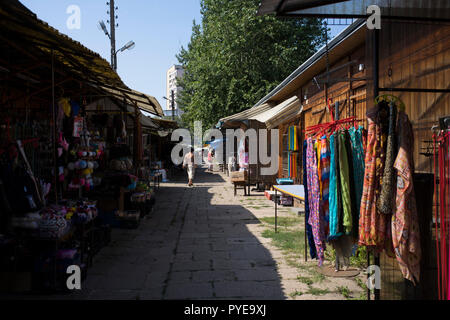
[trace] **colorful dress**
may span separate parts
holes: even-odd
[[[398,121],[399,151],[395,161],[394,166],[397,172],[397,182],[396,209],[395,213],[392,217],[392,236],[394,251],[402,273],[405,278],[416,284],[419,282],[420,274],[421,249],[419,223],[413,181],[414,170],[413,153],[413,148],[414,144],[412,127],[407,115],[403,112],[400,112]]]
[[[324,243],[323,221],[321,221],[320,208],[320,197],[319,178],[317,168],[317,155],[314,147],[314,143],[311,138],[308,139],[307,158],[307,164],[308,170],[307,174],[308,178],[308,195],[310,214],[308,223],[311,225],[318,258],[319,262],[319,266],[322,266],[324,259],[325,241]]]

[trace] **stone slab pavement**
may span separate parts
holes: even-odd
[[[307,290],[306,286],[297,280],[298,270],[286,264],[280,251],[270,244],[270,239],[262,238],[258,216],[273,216],[273,209],[268,206],[262,210],[250,209],[243,207],[243,194],[234,198],[232,185],[223,173],[207,173],[199,168],[194,181],[194,187],[188,188],[184,176],[162,184],[157,194],[156,204],[150,216],[142,220],[138,230],[113,229],[111,245],[102,249],[94,259],[93,267],[89,269],[87,279],[83,282],[81,291],[60,295],[39,297],[43,299],[129,299],[134,300],[159,299],[276,299],[318,299],[314,296],[290,297],[293,291]],[[329,294],[321,297],[325,299],[343,299],[341,295]]]

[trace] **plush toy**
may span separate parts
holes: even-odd
[[[79,161],[79,168],[82,169],[86,169],[87,167],[87,162],[83,160]]]

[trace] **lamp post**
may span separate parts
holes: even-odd
[[[99,21],[99,27],[105,34],[110,39],[111,45],[111,65],[114,70],[117,71],[117,53],[125,50],[134,48],[135,44],[133,41],[128,42],[125,46],[116,51],[115,28],[119,26],[116,23],[116,19],[119,17],[115,15],[115,10],[119,9],[114,4],[114,0],[111,0],[105,4],[110,6],[108,13],[110,14],[110,20],[106,21],[110,24],[110,31],[108,32],[105,22],[103,20]]]
[[[175,110],[174,105],[175,100],[174,97],[174,90],[171,90],[171,99],[168,99],[168,98],[164,96],[163,99],[167,100],[171,103],[172,115],[172,120],[174,120],[174,108]]]

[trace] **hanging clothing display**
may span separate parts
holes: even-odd
[[[337,182],[337,174],[339,174],[336,169],[335,154],[335,135],[333,134],[330,138],[330,171],[329,194],[329,231],[328,240],[332,240],[342,235],[342,233],[338,233],[338,201]]]
[[[308,195],[310,214],[308,223],[311,225],[312,229],[317,253],[317,257],[319,261],[319,267],[323,264],[324,259],[325,241],[323,225],[323,221],[320,208],[319,179],[317,168],[317,155],[315,149],[313,140],[308,138],[307,155]]]
[[[399,264],[403,276],[415,284],[420,280],[420,269],[421,249],[419,223],[413,182],[414,167],[413,154],[412,154],[414,143],[412,127],[407,115],[403,112],[399,112],[398,126],[399,150],[393,166],[396,170],[397,176],[396,210],[392,218],[392,237],[396,258]]]
[[[351,233],[352,227],[351,197],[350,190],[349,165],[349,160],[347,156],[347,152],[345,142],[345,138],[344,133],[340,132],[339,135],[339,152],[340,174],[341,184],[342,188],[341,191],[343,211],[343,221],[344,231],[347,235]]]
[[[362,139],[355,136],[354,144],[347,128],[328,134],[322,134],[316,141],[312,138],[307,139],[306,171],[308,176],[306,188],[308,193],[308,203],[310,215],[309,221],[313,230],[313,234],[320,265],[324,262],[320,255],[327,241],[331,243],[336,250],[344,259],[351,256],[356,237],[351,235],[358,235],[358,217],[356,199],[362,195],[356,195],[357,189],[355,185],[353,163],[359,160],[353,160],[353,153],[357,154],[363,150]],[[353,118],[347,122],[354,122]],[[356,146],[358,140],[361,144]],[[354,145],[356,149],[352,150]]]
[[[359,229],[359,243],[380,252],[384,251],[389,256],[395,257],[404,278],[410,280],[415,286],[420,280],[420,272],[421,248],[419,222],[413,181],[414,175],[414,163],[413,159],[414,143],[412,125],[404,110],[404,104],[392,101],[378,100],[377,105],[367,112],[368,122],[368,134],[366,150],[363,191],[360,208]]]
[[[364,155],[363,138],[365,134],[363,126],[359,126],[358,130],[353,127],[349,129],[349,133],[351,138],[351,143],[353,163],[353,168],[354,184],[356,199],[355,203],[356,205],[356,212],[358,216],[358,223],[359,221],[359,216],[361,200],[363,185],[365,165],[364,160]]]
[[[287,151],[288,157],[288,174],[290,178],[294,179],[298,177],[298,167],[297,169],[298,157],[299,146],[298,137],[298,131],[296,126],[290,126],[288,129],[288,147]]]
[[[305,139],[303,146],[303,182],[305,193],[305,199],[304,203],[305,213],[305,221],[306,221],[305,225],[308,242],[310,254],[311,258],[313,259],[317,258],[316,248],[315,246],[313,234],[311,225],[308,223],[310,214],[308,196],[308,186],[307,163],[307,150],[308,144]]]
[[[365,161],[365,169],[363,190],[360,209],[359,232],[359,244],[376,248],[380,251],[384,248],[387,235],[388,216],[379,214],[376,205],[380,195],[382,176],[384,172],[384,160],[386,135],[384,133],[385,128],[383,125],[388,117],[385,109],[382,106],[378,105],[367,112],[368,122],[368,132]]]
[[[329,234],[329,188],[330,160],[329,143],[326,136],[323,136],[320,142],[321,144],[320,164],[321,162],[321,173],[320,180],[322,185],[321,196],[321,204],[320,208],[321,208],[324,221],[324,230],[325,234]]]
[[[386,151],[386,161],[382,180],[383,182],[381,188],[380,196],[378,200],[377,207],[380,213],[391,215],[393,208],[393,203],[395,192],[395,171],[394,166],[395,156],[397,153],[395,134],[396,136],[395,130],[397,114],[397,108],[394,103],[391,103],[389,107],[389,130]]]

